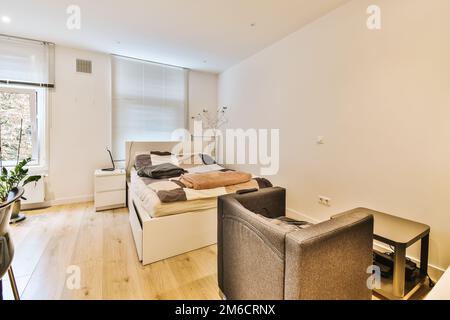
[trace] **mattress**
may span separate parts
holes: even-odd
[[[133,167],[130,173],[130,187],[132,192],[135,196],[135,200],[140,201],[140,204],[151,217],[155,218],[196,211],[211,209],[217,207],[217,197],[205,199],[195,200],[181,201],[170,203],[162,203],[156,193],[148,187],[143,178],[138,176],[136,171]],[[196,167],[185,169],[191,173],[196,173],[221,170],[223,168],[217,165],[203,165]]]

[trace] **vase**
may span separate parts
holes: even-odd
[[[26,219],[26,216],[20,212],[21,210],[21,201],[20,199],[16,201],[15,201],[13,205],[12,215],[11,216],[10,223],[13,224],[20,222]]]

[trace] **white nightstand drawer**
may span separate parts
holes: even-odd
[[[111,207],[115,206],[120,207],[125,207],[126,197],[126,193],[123,189],[118,191],[113,191],[96,193],[95,198],[95,208]]]
[[[110,176],[96,177],[95,182],[95,191],[98,192],[110,191],[123,190],[126,188],[125,179],[125,175],[117,175],[115,176]]]

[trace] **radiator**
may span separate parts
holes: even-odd
[[[36,204],[43,203],[45,200],[45,178],[44,176],[36,183],[31,183],[25,186],[24,189],[25,190],[24,197],[28,200],[22,200],[22,204],[28,205],[32,204]]]

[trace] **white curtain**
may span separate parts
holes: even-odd
[[[123,57],[113,56],[112,61],[112,134],[114,158],[118,160],[125,160],[125,141],[166,141],[171,140],[173,130],[187,127],[188,102],[188,70],[181,68],[164,65]]]
[[[54,68],[54,55],[55,53],[54,44],[38,41],[18,38],[0,35],[0,83],[21,84],[48,87],[53,87],[55,83]]]

